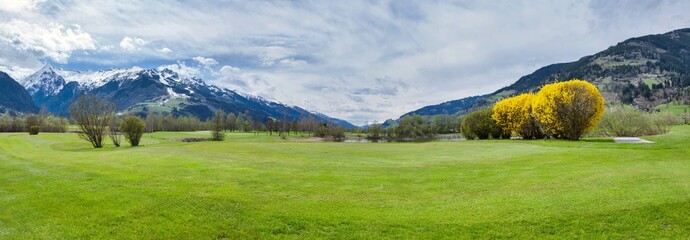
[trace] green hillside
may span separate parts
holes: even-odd
[[[651,35],[629,39],[596,54],[584,57],[575,62],[554,64],[538,69],[533,73],[522,77],[514,83],[493,93],[478,97],[471,97],[452,101],[442,104],[430,106],[411,112],[420,115],[433,115],[441,113],[462,115],[480,108],[487,107],[504,98],[527,92],[536,92],[545,84],[561,80],[569,80],[575,78],[589,81],[598,87],[608,104],[625,104],[637,106],[641,109],[653,109],[657,106],[671,102],[682,105],[690,105],[690,29],[681,29],[663,34]],[[464,100],[472,100],[473,104],[469,105]],[[463,105],[447,103],[466,103]]]

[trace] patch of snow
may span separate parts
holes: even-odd
[[[163,76],[163,75],[162,73],[159,77],[159,81],[163,84],[167,86],[170,85],[170,84],[167,79]]]
[[[172,88],[168,87],[167,90],[169,96],[174,99],[177,98],[189,98],[189,96],[188,96],[174,92]]]
[[[109,82],[113,80],[120,79],[133,79],[137,77],[144,69],[136,66],[128,69],[114,69],[102,71],[88,71],[84,72],[76,71],[60,71],[59,74],[63,76],[67,82],[77,82],[81,86],[87,89],[91,89],[99,87],[104,85]]]

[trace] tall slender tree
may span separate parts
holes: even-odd
[[[219,110],[216,110],[215,114],[211,122],[211,128],[212,140],[216,141],[220,141],[224,140],[225,121],[224,120],[225,114],[222,110],[218,109]]]
[[[226,121],[226,129],[231,131],[235,131],[236,127],[236,115],[232,112],[228,114]]]

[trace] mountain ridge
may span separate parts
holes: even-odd
[[[36,112],[37,109],[30,96],[28,92],[15,80],[6,73],[1,71],[0,72],[0,113],[30,112]]]
[[[576,78],[588,81],[598,87],[608,104],[629,104],[645,109],[650,109],[656,106],[673,101],[680,101],[690,105],[690,28],[684,28],[661,34],[652,34],[628,39],[597,53],[583,57],[573,62],[551,64],[540,68],[533,72],[520,78],[512,84],[488,94],[458,99],[434,105],[426,106],[402,115],[399,119],[407,115],[416,114],[426,116],[431,116],[435,113],[457,115],[461,116],[475,110],[490,106],[501,99],[522,93],[538,91],[544,84]],[[472,104],[450,104],[449,103],[472,102]]]
[[[179,73],[169,69],[145,69],[137,67],[126,69],[114,69],[99,71],[89,71],[83,72],[58,70],[47,64],[36,72],[26,77],[21,81],[30,94],[37,106],[45,106],[50,113],[66,116],[69,104],[81,95],[88,94],[112,101],[115,105],[117,111],[143,115],[150,112],[168,113],[177,116],[196,116],[203,120],[211,117],[218,108],[226,112],[243,113],[249,113],[255,120],[264,121],[269,118],[280,119],[286,117],[292,120],[313,115],[317,120],[342,126],[348,128],[355,128],[352,124],[344,120],[329,117],[323,114],[316,114],[297,106],[290,106],[277,102],[269,101],[263,98],[240,93],[229,89],[207,84],[201,79],[194,77],[181,77]]]

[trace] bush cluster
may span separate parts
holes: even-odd
[[[461,127],[461,131],[464,137],[469,140],[480,139],[487,139],[492,138],[496,139],[503,138],[510,138],[510,132],[503,130],[496,122],[492,117],[492,108],[484,108],[486,109],[479,110],[469,114],[463,119]]]
[[[395,133],[398,138],[414,138],[427,137],[433,135],[431,125],[426,122],[421,116],[415,114],[411,116],[408,115],[402,118],[399,124],[395,129]]]
[[[29,134],[32,135],[38,135],[40,131],[40,126],[32,126],[30,127],[29,128]]]
[[[575,79],[546,85],[536,94],[525,94],[503,100],[497,103],[493,110],[492,117],[504,130],[515,133],[526,139],[542,138],[546,135],[560,139],[577,140],[583,135],[596,127],[604,112],[604,100],[600,93],[595,86],[585,81]]]
[[[313,133],[315,137],[319,137],[323,138],[331,136],[334,139],[339,140],[345,138],[345,128],[339,126],[335,127],[334,126],[330,126],[327,124],[322,124],[322,125],[315,129]]]
[[[374,124],[371,124],[367,129],[367,138],[372,139],[380,139],[385,133],[385,129],[381,126],[383,125],[376,123],[378,122],[374,122]]]
[[[429,116],[423,116],[415,114],[402,116],[398,124],[385,128],[380,124],[376,123],[369,126],[367,130],[368,134],[367,138],[374,139],[387,138],[390,140],[395,139],[402,140],[409,139],[430,138],[437,134],[443,134],[458,133],[460,128],[461,122],[457,116],[444,114]]]
[[[584,134],[596,127],[602,116],[604,111],[604,100],[597,88],[593,85],[585,81],[574,79],[574,80],[546,85],[540,90],[532,106],[535,117],[543,124],[546,130],[556,138],[572,140],[577,140]]]
[[[510,132],[514,132],[524,139],[540,139],[545,137],[541,124],[535,117],[532,110],[532,106],[537,95],[529,93],[531,94],[522,94],[515,97],[505,99],[499,102],[493,107],[493,111],[491,116],[497,123],[501,127],[506,131]]]
[[[146,126],[143,120],[137,116],[127,116],[121,121],[120,126],[120,130],[124,136],[127,141],[129,142],[132,147],[138,146],[145,130],[146,130]]]
[[[669,113],[650,113],[639,110],[630,106],[615,106],[607,109],[596,129],[594,130],[593,135],[611,137],[636,137],[646,135],[654,135],[668,133],[672,125],[678,124],[678,119],[673,115]]]

